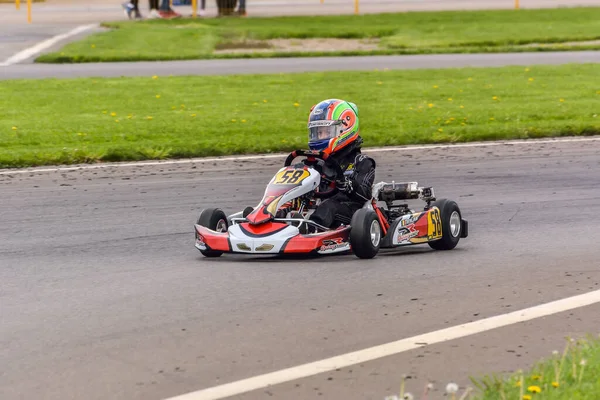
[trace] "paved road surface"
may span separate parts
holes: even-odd
[[[251,59],[227,60],[211,60],[158,62],[58,65],[51,64],[15,65],[0,69],[0,79],[43,78],[106,77],[136,76],[199,75],[254,74],[266,73],[324,71],[403,69],[506,66],[513,65],[542,65],[576,63],[600,63],[600,51],[581,52],[516,53],[512,54],[470,54],[436,55],[384,56],[299,58]]]
[[[456,198],[470,224],[470,235],[452,252],[435,252],[423,247],[381,253],[375,260],[362,261],[351,255],[306,260],[225,256],[211,260],[203,258],[193,246],[192,225],[201,207],[220,206],[228,213],[256,203],[282,159],[150,166],[0,175],[0,313],[0,399],[158,399],[328,357],[597,289],[600,283],[598,235],[600,207],[600,141],[580,143],[554,143],[386,152],[372,153],[379,164],[376,180],[415,180],[435,187],[439,197]],[[380,399],[398,389],[400,374],[409,373],[411,389],[433,378],[439,391],[450,379],[466,385],[469,374],[521,368],[563,346],[563,335],[598,332],[600,306],[588,307],[395,356],[241,395],[235,398]]]
[[[0,4],[0,64],[16,53],[54,36],[67,32],[80,25],[105,21],[125,19],[121,6],[122,0],[48,0],[43,4],[33,4],[32,24],[27,24],[26,6],[24,0],[18,12],[13,4]],[[478,9],[509,9],[514,7],[514,1],[509,0],[360,0],[360,13],[373,13],[382,12]],[[350,0],[327,0],[322,4],[317,0],[248,0],[248,10],[251,16],[298,15],[333,14],[349,14],[354,12],[354,2]],[[581,6],[599,6],[598,0],[520,0],[521,8],[545,8]],[[208,0],[207,11],[209,16],[216,15],[216,2]],[[182,6],[175,9],[184,15],[191,15],[191,6]],[[65,44],[64,40],[46,51],[56,51]],[[141,1],[141,12],[147,13],[147,2]],[[75,40],[83,35],[68,39]]]

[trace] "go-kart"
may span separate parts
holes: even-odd
[[[296,150],[289,154],[282,168],[271,179],[258,206],[254,208],[250,207],[228,216],[219,208],[208,208],[201,211],[195,226],[195,246],[205,257],[218,257],[225,253],[260,254],[325,254],[352,251],[357,257],[366,259],[375,257],[380,249],[427,243],[432,248],[438,250],[450,250],[456,247],[460,239],[468,237],[468,222],[464,220],[456,202],[445,199],[436,200],[432,187],[419,187],[417,182],[394,183],[380,182],[373,185],[372,196],[352,217],[349,225],[341,223],[338,227],[329,229],[310,220],[309,216],[320,203],[337,192],[335,181],[344,173],[339,164],[322,151]],[[426,203],[422,211],[413,211],[404,201],[419,199]],[[305,157],[304,161],[291,165],[297,157]]]

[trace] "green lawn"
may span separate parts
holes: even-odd
[[[580,43],[579,47],[563,43],[600,40],[600,7],[594,8],[576,8],[517,10],[414,12],[393,14],[298,17],[193,19],[134,21],[105,23],[112,30],[89,36],[82,40],[68,45],[56,52],[38,57],[37,62],[83,62],[192,59],[223,57],[261,57],[336,54],[397,54],[560,50],[600,48],[600,43]],[[327,53],[295,51],[246,54],[215,54],[215,48],[234,45],[247,46],[249,41],[263,41],[276,38],[291,39],[322,38],[380,39],[378,49],[361,51],[350,48]]]
[[[49,80],[0,81],[0,167],[15,167],[47,164],[152,159],[284,151],[307,146],[306,120],[310,106],[321,100],[334,97],[343,98],[357,103],[360,108],[362,132],[367,146],[395,145],[575,135],[594,135],[600,133],[600,64],[582,65],[488,68],[259,75]]]

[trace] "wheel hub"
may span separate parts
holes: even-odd
[[[455,238],[459,236],[461,228],[461,219],[459,214],[456,210],[451,214],[449,223],[450,227],[451,235]]]
[[[377,220],[373,220],[371,224],[370,229],[370,233],[371,241],[373,246],[376,247],[378,246],[381,238],[381,231],[379,222]]]
[[[215,231],[220,232],[226,232],[227,230],[227,224],[225,220],[221,219],[217,222],[216,226]]]

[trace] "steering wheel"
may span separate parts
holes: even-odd
[[[343,176],[343,171],[339,163],[332,158],[329,158],[328,154],[323,152],[308,150],[295,150],[289,154],[284,163],[284,166],[290,166],[294,159],[301,156],[305,156],[310,164],[317,164],[317,160],[322,160],[325,168],[322,169],[321,174],[322,180],[326,183],[325,188],[322,188],[322,183],[314,194],[315,198],[327,198],[332,196],[338,192],[335,181],[339,177]]]

